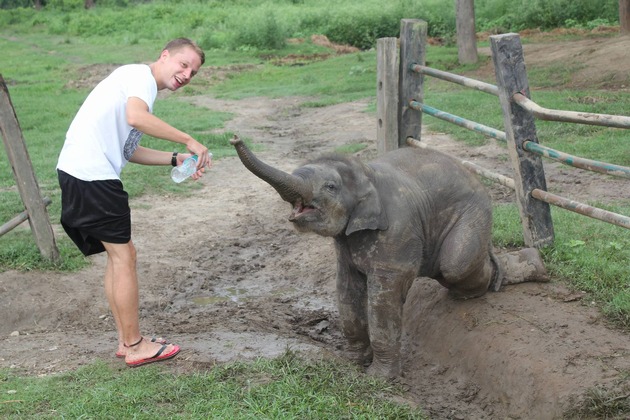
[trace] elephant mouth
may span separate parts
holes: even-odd
[[[311,205],[304,205],[301,201],[297,201],[294,205],[293,209],[289,217],[289,221],[296,222],[305,217],[312,212],[317,211],[315,207]]]

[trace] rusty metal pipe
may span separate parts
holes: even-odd
[[[537,199],[564,209],[586,216],[625,228],[630,230],[630,217],[611,212],[598,208],[594,207],[572,200],[538,189],[534,189],[531,193],[531,196]]]
[[[455,74],[420,65],[418,64],[411,64],[410,69],[415,72],[426,75],[457,84],[496,96],[498,96],[498,87],[487,83]]]
[[[512,98],[518,105],[532,114],[537,118],[544,120],[560,122],[566,122],[591,125],[630,129],[630,117],[613,115],[559,110],[548,109],[540,106],[520,93],[515,93]]]

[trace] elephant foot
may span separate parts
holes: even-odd
[[[401,372],[400,367],[398,363],[387,364],[381,363],[375,360],[366,370],[366,374],[371,376],[383,378],[390,380],[396,379],[400,376]]]
[[[351,361],[356,363],[361,366],[366,367],[372,363],[373,357],[372,347],[368,344],[366,345],[362,343],[350,343],[344,352],[344,356]]]
[[[527,282],[547,282],[550,280],[543,262],[537,249],[533,248],[525,248],[518,251],[497,255],[498,260],[502,266],[503,275],[501,284],[506,285]]]

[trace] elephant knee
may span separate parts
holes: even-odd
[[[450,272],[443,273],[443,279],[439,282],[449,289],[450,294],[454,297],[464,299],[473,298],[481,296],[487,292],[495,277],[496,270],[495,266],[489,254],[484,261],[479,266],[469,266],[467,271],[461,269]]]

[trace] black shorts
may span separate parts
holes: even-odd
[[[76,178],[58,169],[58,177],[62,195],[61,223],[66,232],[85,256],[105,251],[102,242],[125,244],[131,240],[131,221],[128,195],[123,189],[123,183],[119,180],[85,181]]]

